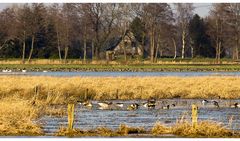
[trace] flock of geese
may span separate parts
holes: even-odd
[[[214,100],[209,100],[211,101],[207,100],[202,100],[202,105],[205,105],[203,106],[211,104],[216,107],[219,108],[220,108],[219,103],[218,102]],[[235,103],[229,106],[232,108],[240,108],[240,104],[239,103]]]
[[[110,101],[98,102],[97,104],[99,109],[102,110],[107,110],[115,108],[123,108],[125,104],[127,108],[127,110],[137,110],[141,106],[148,109],[155,109],[156,105],[156,99],[151,97],[146,102],[142,103],[130,103],[132,104],[121,103],[115,102],[117,103],[109,102]],[[220,108],[219,104],[220,103],[215,100],[202,100],[202,105],[204,106],[209,105],[213,105],[215,107]],[[79,104],[83,106],[88,108],[92,108],[93,106],[92,102],[88,100],[87,101],[81,102],[82,101],[77,101]],[[168,109],[172,108],[176,106],[176,104],[167,104],[165,102],[161,108],[164,109]],[[232,108],[240,108],[240,104],[239,103],[235,103],[229,106]]]
[[[142,104],[136,103],[128,104],[127,106],[127,110],[136,110],[141,106],[142,106],[149,109],[154,109],[156,105],[156,100],[155,98],[151,98],[146,101],[148,102],[140,103]],[[99,102],[97,103],[99,107],[100,110],[111,109],[114,107],[118,108],[122,108],[124,107],[124,103],[116,103],[105,101],[103,102]],[[86,101],[82,102],[79,101],[77,102],[84,106],[89,108],[93,107],[93,105],[90,101]],[[165,109],[169,109],[170,107],[170,105],[168,105],[161,108]]]
[[[7,68],[6,68],[1,71],[4,73],[9,73],[13,72],[11,69]],[[20,70],[21,72],[26,73],[28,71],[24,68]],[[43,70],[43,72],[47,72],[49,71]]]

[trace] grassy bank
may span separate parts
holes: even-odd
[[[193,128],[190,122],[184,121],[185,122],[177,123],[171,127],[166,127],[166,126],[162,124],[157,122],[151,130],[152,131],[148,131],[141,127],[130,127],[124,124],[120,125],[118,129],[116,130],[112,130],[108,128],[104,127],[100,127],[95,129],[90,130],[86,130],[74,129],[70,131],[66,128],[60,128],[56,134],[56,136],[60,136],[79,137],[92,137],[90,136],[97,137],[163,137],[167,136],[172,137],[190,137],[194,138],[198,137],[211,138],[235,138],[240,137],[240,136],[239,132],[235,132],[224,127],[219,123],[211,121],[200,121],[197,126],[196,128]]]
[[[110,64],[3,64],[1,65],[0,66],[0,71],[4,69],[10,69],[14,71],[20,71],[23,69],[27,69],[27,71],[41,71],[45,70],[52,71],[120,71],[118,72],[125,71],[136,71],[140,72],[145,71],[149,72],[160,71],[171,71],[175,72],[188,71],[240,71],[240,65],[236,64],[130,64],[126,65],[122,64],[114,64],[116,65]]]
[[[221,64],[216,64],[214,59],[205,58],[187,59],[178,59],[174,60],[170,58],[164,58],[159,60],[155,63],[152,63],[148,60],[135,60],[121,61],[123,60],[111,61],[109,62],[105,60],[100,60],[96,61],[88,60],[84,62],[78,59],[70,59],[65,63],[56,59],[34,59],[30,62],[26,62],[25,64],[22,64],[21,60],[17,59],[0,60],[0,70],[8,68],[16,71],[20,71],[25,68],[29,71],[41,71],[45,70],[54,71],[240,71],[240,67],[239,62],[228,59],[222,59]]]

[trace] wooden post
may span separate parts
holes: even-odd
[[[116,99],[118,99],[118,88],[116,91]]]
[[[198,116],[198,109],[197,105],[193,104],[192,107],[192,124],[193,128],[196,128],[197,124]]]
[[[87,100],[88,90],[89,89],[86,89],[84,97],[84,100]]]
[[[73,127],[74,119],[74,104],[68,104],[68,131],[72,131]]]
[[[36,97],[39,93],[39,86],[37,84],[34,89],[34,90]]]

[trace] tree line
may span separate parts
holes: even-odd
[[[83,3],[74,3],[52,4],[35,3],[31,4],[24,4],[16,5],[3,9],[0,13],[0,58],[21,58],[23,63],[29,61],[33,58],[57,58],[62,61],[66,61],[68,58],[95,59],[105,59],[105,48],[107,43],[111,38],[123,36],[127,30],[132,32],[138,42],[142,46],[141,50],[147,52],[141,57],[148,58],[153,62],[157,61],[157,58],[164,57],[170,57],[174,58],[179,57],[183,59],[187,57],[205,57],[214,58],[218,61],[223,57],[230,57],[237,61],[239,57],[240,33],[240,4],[234,3],[221,3],[213,4],[211,8],[208,16],[203,18],[193,12],[195,8],[191,3],[186,4],[182,3],[175,4],[171,7],[166,3],[139,3],[131,4]],[[125,60],[127,54],[124,52]]]

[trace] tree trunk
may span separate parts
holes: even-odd
[[[123,43],[123,47],[124,55],[124,60],[127,61],[127,58],[126,47],[125,43]]]
[[[157,62],[157,57],[159,49],[160,43],[160,35],[159,33],[157,41],[157,45],[155,55],[155,62]]]
[[[94,58],[94,41],[92,39],[92,61]]]
[[[142,38],[142,59],[144,59],[144,48],[145,40],[144,42],[145,36],[143,33]]]
[[[185,40],[186,36],[186,32],[187,31],[183,30],[182,35],[182,59],[186,58],[185,57],[185,47],[186,41]]]
[[[217,41],[216,46],[216,54],[215,55],[216,63],[218,63],[218,54],[219,48],[218,50],[219,44],[218,46],[219,43]]]
[[[159,47],[159,43],[157,43],[157,45],[155,55],[155,62],[154,60],[155,64],[157,62],[157,58]]]
[[[58,28],[57,31],[57,38],[58,50],[59,60],[61,61],[62,60],[61,55],[60,42]]]
[[[220,41],[219,46],[218,50],[219,48],[218,55],[218,63],[220,63],[221,55],[221,42]]]
[[[28,60],[29,63],[30,61],[32,56],[34,44],[34,40],[35,38],[33,34],[32,37],[32,41],[31,48]]]
[[[25,61],[25,55],[26,43],[25,41],[26,35],[25,36],[26,32],[24,31],[24,35],[23,44],[22,57],[22,62],[24,65]]]
[[[96,46],[95,53],[96,58],[95,56],[96,60],[99,60],[100,56],[99,55],[99,47]]]
[[[151,33],[152,31],[151,36],[151,40],[150,44],[151,44],[150,56],[151,62],[154,62],[154,40],[155,42],[154,37],[154,29],[152,29]]]
[[[173,37],[172,39],[174,47],[174,59],[176,59],[177,55],[177,51],[175,39]]]
[[[86,61],[86,37],[84,37],[84,53],[83,60],[85,64]]]
[[[236,47],[236,60],[240,59],[239,58],[239,40],[237,38]]]
[[[68,50],[69,47],[67,46],[65,47],[64,58],[64,63],[66,63],[67,62]]]
[[[195,57],[194,56],[194,49],[192,45],[191,46],[191,58]]]

